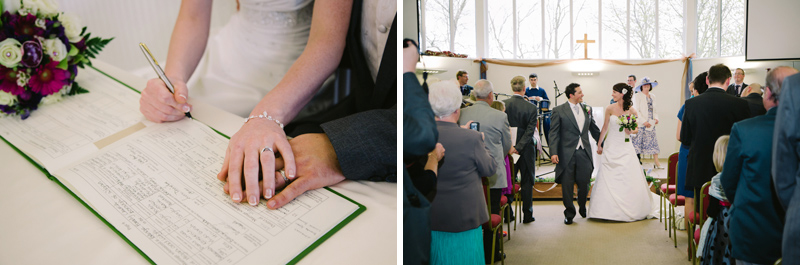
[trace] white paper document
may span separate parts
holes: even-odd
[[[286,264],[357,210],[358,205],[326,189],[308,191],[279,210],[269,210],[265,205],[265,200],[255,207],[245,203],[234,203],[223,191],[223,183],[215,178],[222,164],[228,140],[201,123],[190,119],[148,127],[112,144],[76,163],[58,171],[54,175],[91,206],[153,261],[158,264]]]
[[[25,120],[21,120],[19,116],[0,117],[0,135],[15,146],[26,153],[44,167],[52,170],[60,168],[98,150],[95,143],[144,121],[144,117],[139,111],[139,94],[93,69],[86,69],[82,70],[76,81],[91,92],[72,96],[66,96],[61,102],[41,106],[36,110]]]

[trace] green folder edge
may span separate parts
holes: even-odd
[[[44,168],[27,155],[5,139],[4,137],[0,136],[1,139],[13,149],[46,175],[51,180],[57,183],[111,229],[151,264],[157,264],[118,230],[98,213],[90,206],[76,195],[68,188]],[[292,259],[286,264],[295,264],[297,263],[322,243],[366,210],[365,206],[334,190],[328,187],[323,188],[357,205],[358,209],[351,214]],[[127,84],[100,70],[93,66],[89,66],[93,69],[119,83],[138,93],[142,93],[135,89]],[[212,127],[207,126],[225,138],[230,139],[230,137]]]

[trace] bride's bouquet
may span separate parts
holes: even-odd
[[[636,116],[631,114],[624,114],[620,116],[619,115],[617,122],[620,126],[619,132],[620,131],[621,133],[624,129],[635,130],[638,126],[638,125],[636,121]],[[629,142],[630,141],[628,137],[626,135],[625,142]]]
[[[23,0],[19,1],[0,1],[0,10],[4,11],[0,17],[0,115],[19,115],[25,120],[39,105],[57,102],[65,95],[72,95],[89,92],[74,82],[79,69],[92,63],[88,60],[95,57],[111,39],[93,38],[86,31],[86,27],[81,27],[77,17],[58,11],[58,4],[53,0]],[[3,2],[11,4],[3,7]]]

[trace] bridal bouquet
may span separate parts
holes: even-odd
[[[634,130],[638,127],[638,125],[636,121],[636,116],[631,114],[624,114],[618,117],[617,123],[621,126],[620,127],[619,131],[621,132],[625,129]],[[630,141],[628,137],[626,135],[625,142],[629,142]]]
[[[90,58],[94,58],[112,39],[92,38],[90,33],[86,33],[86,27],[81,28],[77,17],[58,11],[57,3],[53,0],[21,0],[17,6],[3,6],[3,2],[15,4],[13,0],[0,2],[0,10],[4,11],[0,17],[0,113],[7,115],[20,115],[22,119],[28,118],[32,111],[37,109],[39,105],[57,102],[65,95],[72,95],[89,92],[75,83],[78,67],[82,68],[86,65],[91,65]]]

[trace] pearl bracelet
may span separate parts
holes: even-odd
[[[247,123],[250,119],[259,118],[265,118],[268,120],[273,121],[279,125],[282,130],[284,128],[284,124],[279,121],[280,120],[275,119],[269,115],[268,116],[267,111],[264,111],[262,114],[258,115],[252,115],[245,119],[244,123]]]

